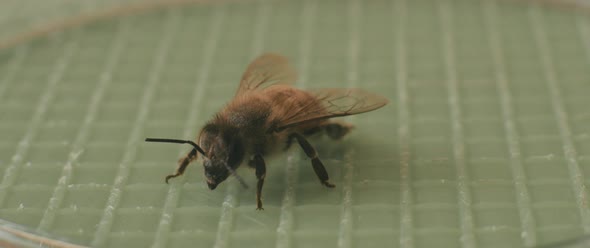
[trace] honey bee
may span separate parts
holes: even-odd
[[[204,172],[209,189],[213,190],[230,175],[234,176],[244,188],[249,188],[242,178],[236,173],[236,169],[247,159],[249,167],[254,169],[257,180],[256,197],[258,211],[263,209],[261,195],[266,173],[266,164],[264,158],[269,155],[287,150],[295,140],[311,160],[311,164],[322,185],[333,189],[334,184],[330,183],[328,174],[316,151],[306,138],[312,135],[323,133],[335,140],[340,139],[352,129],[352,125],[328,120],[331,118],[359,114],[380,108],[387,104],[388,100],[381,96],[358,89],[346,89],[332,88],[309,90],[301,90],[291,86],[296,80],[296,74],[286,58],[278,54],[266,53],[251,62],[242,76],[238,90],[233,99],[202,128],[197,140],[198,144],[189,140],[146,138],[146,142],[186,143],[193,146],[192,150],[179,160],[176,172],[165,177],[166,184],[171,179],[183,174],[187,166],[201,154],[203,158]]]

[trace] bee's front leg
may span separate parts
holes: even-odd
[[[250,162],[251,166],[255,168],[256,177],[258,178],[256,195],[257,205],[257,210],[264,210],[262,206],[261,195],[262,188],[263,186],[266,173],[266,169],[265,162],[261,154],[256,154]]]
[[[186,156],[179,159],[177,168],[175,174],[172,174],[165,177],[165,182],[168,183],[170,179],[177,177],[183,174],[186,168],[192,161],[196,159],[197,154],[197,150],[196,149],[192,149]]]

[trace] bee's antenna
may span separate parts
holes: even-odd
[[[184,144],[188,144],[192,145],[195,149],[205,157],[207,157],[205,154],[205,153],[197,144],[190,140],[169,139],[164,138],[146,138],[145,141],[148,142],[154,142],[171,143]]]
[[[236,178],[245,189],[247,189],[249,188],[245,181],[236,173],[234,169],[230,167],[227,163],[224,163],[224,165],[229,172]]]

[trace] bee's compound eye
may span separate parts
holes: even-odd
[[[203,166],[206,173],[212,166],[211,161],[211,160],[204,160],[203,162]]]

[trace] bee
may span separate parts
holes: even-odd
[[[310,90],[301,90],[291,86],[296,80],[296,74],[286,58],[278,54],[268,53],[262,55],[251,62],[243,74],[237,91],[232,100],[203,127],[197,139],[197,143],[188,140],[153,138],[146,138],[146,142],[160,142],[190,144],[193,148],[188,154],[180,159],[175,173],[167,176],[165,182],[182,175],[189,164],[196,159],[199,153],[202,157],[205,177],[209,189],[213,190],[231,175],[235,177],[244,188],[249,188],[242,178],[236,173],[236,169],[248,159],[247,165],[254,169],[257,180],[256,194],[257,210],[263,210],[262,190],[266,174],[266,166],[265,157],[288,149],[295,140],[311,160],[311,165],[321,184],[329,188],[336,187],[329,180],[328,174],[314,147],[306,140],[309,136],[323,133],[335,140],[340,139],[352,129],[353,125],[329,120],[332,118],[358,114],[378,109],[389,103],[386,98],[360,89],[351,89],[329,88]]]

